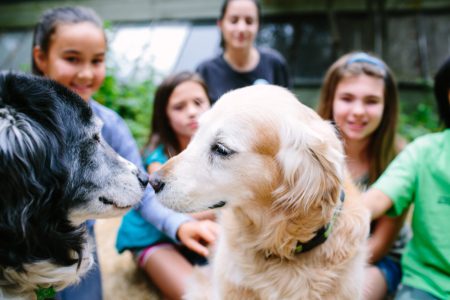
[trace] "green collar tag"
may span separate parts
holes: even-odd
[[[39,288],[35,291],[37,298],[37,300],[41,300],[52,299],[55,297],[56,293],[56,292],[52,286],[45,288],[41,287],[37,287]]]

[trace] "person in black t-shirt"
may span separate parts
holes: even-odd
[[[196,70],[204,79],[208,87],[210,97],[213,103],[221,96],[225,93],[231,90],[255,84],[273,84],[290,88],[290,81],[285,60],[279,52],[269,48],[259,48],[255,47],[254,42],[259,28],[260,12],[260,5],[258,1],[254,0],[225,0],[222,6],[220,17],[217,23],[222,35],[221,40],[221,45],[223,49],[223,53],[216,57],[201,63]]]

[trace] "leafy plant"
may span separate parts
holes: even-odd
[[[411,141],[422,135],[440,130],[438,114],[432,89],[432,83],[423,85],[422,85],[421,90],[413,90],[408,92],[400,90],[400,103],[401,109],[399,121],[399,133],[409,141]]]
[[[147,139],[149,134],[153,105],[153,96],[156,87],[152,79],[147,79],[143,81],[138,81],[120,82],[114,74],[114,69],[109,69],[103,84],[97,93],[93,97],[97,101],[117,112],[126,122],[139,147],[143,147]]]

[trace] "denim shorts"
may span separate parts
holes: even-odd
[[[375,266],[379,268],[383,275],[386,281],[388,290],[388,294],[394,294],[396,291],[401,281],[402,273],[400,263],[396,261],[389,257],[385,256],[382,259],[375,263]]]

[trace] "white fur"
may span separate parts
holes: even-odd
[[[79,267],[75,264],[69,266],[63,267],[56,265],[49,261],[41,261],[24,265],[25,272],[18,272],[12,268],[3,268],[2,272],[6,280],[0,283],[0,286],[6,287],[14,282],[14,288],[11,293],[7,288],[0,289],[0,299],[10,300],[29,299],[35,299],[34,291],[36,286],[45,287],[52,287],[56,290],[60,290],[69,285],[78,283],[83,275],[91,268],[94,263],[92,252],[94,244],[88,236],[87,238],[88,242],[84,245],[83,254],[83,258]],[[73,253],[75,259],[77,254]]]

